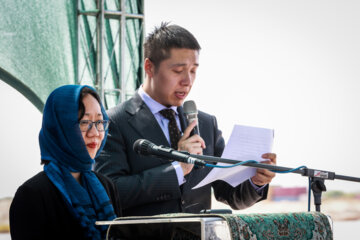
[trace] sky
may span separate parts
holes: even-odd
[[[184,27],[194,34],[201,46],[200,63],[195,83],[191,92],[187,99],[196,101],[198,109],[216,116],[226,142],[229,137],[234,124],[268,128],[274,129],[275,134],[273,150],[277,155],[278,166],[293,167],[305,165],[309,168],[331,171],[341,175],[359,177],[360,157],[360,67],[360,14],[360,3],[356,0],[247,0],[227,0],[223,1],[203,0],[170,1],[166,0],[145,0],[145,14],[146,34],[162,22],[170,22]],[[19,93],[0,80],[1,125],[0,197],[13,196],[18,186],[41,170],[38,134],[41,127],[41,113]],[[273,185],[292,186],[307,186],[307,179],[298,174],[278,174],[273,181]],[[360,192],[360,183],[338,180],[325,182],[328,190],[337,190],[349,192],[356,191]]]

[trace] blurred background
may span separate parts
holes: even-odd
[[[360,2],[355,0],[227,0],[223,1],[207,0],[185,0],[181,1],[147,0],[145,4],[145,32],[149,33],[163,22],[170,22],[184,27],[194,34],[201,46],[200,63],[196,81],[188,98],[196,102],[198,109],[215,115],[226,141],[229,137],[234,124],[262,127],[274,129],[275,133],[273,151],[278,155],[278,165],[288,167],[306,166],[312,168],[333,171],[337,174],[359,177],[360,135],[360,80],[360,14]],[[19,185],[42,169],[40,165],[40,155],[38,143],[38,134],[41,127],[41,112],[17,91],[0,80],[0,95],[2,136],[0,142],[1,157],[0,164],[0,198],[12,198]],[[328,192],[322,203],[323,212],[333,216],[339,230],[334,232],[336,239],[347,239],[348,229],[360,228],[360,183],[337,180],[325,182]],[[308,179],[297,174],[277,174],[273,182],[269,201],[258,204],[243,212],[294,211],[307,211],[306,200]],[[214,204],[215,208],[225,208],[220,204]],[[0,33],[4,22],[0,20]],[[2,4],[8,1],[1,0]]]

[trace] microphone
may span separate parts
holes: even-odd
[[[189,125],[192,121],[198,120],[197,114],[198,116],[198,111],[195,103],[193,100],[189,100],[189,101],[184,102],[183,109],[186,117]],[[192,135],[196,134],[200,136],[199,126],[197,125],[200,123],[197,123],[197,124],[192,131],[191,134]]]
[[[167,160],[175,160],[181,162],[192,164],[200,166],[205,166],[205,161],[192,157],[189,155],[185,153],[180,152],[168,147],[162,145],[158,146],[151,142],[145,139],[139,139],[134,142],[133,149],[135,152],[141,155],[148,156],[155,156],[160,157]]]

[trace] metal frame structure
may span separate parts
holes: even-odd
[[[83,84],[83,75],[86,65],[80,70],[80,45],[82,31],[81,16],[91,16],[96,18],[96,33],[92,34],[90,48],[86,52],[86,57],[85,62],[89,63],[89,59],[91,54],[91,50],[95,50],[96,54],[96,63],[95,61],[96,70],[95,74],[92,74],[92,79],[93,85],[98,92],[103,103],[107,106],[105,96],[107,94],[119,93],[118,103],[126,100],[129,95],[126,91],[128,83],[126,73],[127,73],[125,64],[126,40],[126,19],[139,19],[141,22],[140,40],[141,47],[144,40],[145,29],[144,24],[144,13],[138,14],[130,13],[126,12],[126,3],[134,0],[112,0],[118,2],[120,9],[118,10],[106,10],[104,6],[106,0],[93,0],[96,4],[96,9],[81,10],[80,5],[81,0],[77,0],[77,7],[78,11],[77,18],[77,79],[77,84]],[[116,62],[118,70],[120,74],[118,81],[119,88],[106,89],[105,84],[107,72],[115,58],[113,57],[116,45],[114,43],[114,49],[111,49],[112,54],[107,65],[104,67],[104,55],[106,52],[104,49],[104,44],[106,39],[104,35],[104,25],[105,19],[112,19],[120,21],[119,26],[115,41],[119,41],[120,60]],[[142,82],[144,78],[144,73],[142,69],[141,77],[138,81]],[[143,52],[142,47],[138,50],[141,51],[141,61],[143,61]],[[143,10],[144,1],[139,1]],[[95,35],[96,48],[93,48]],[[117,37],[120,33],[120,38]]]

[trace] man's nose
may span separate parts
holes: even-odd
[[[193,81],[192,77],[193,78],[191,73],[189,72],[185,72],[183,78],[181,82],[182,84],[183,85],[188,86],[186,85],[191,85]]]

